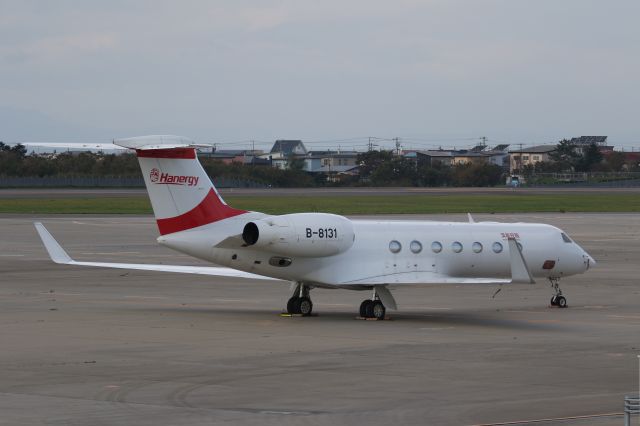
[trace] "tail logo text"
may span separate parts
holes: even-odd
[[[152,183],[161,184],[179,185],[186,186],[195,186],[198,184],[199,178],[198,176],[172,175],[168,173],[161,173],[157,168],[153,168],[150,173],[150,179]]]

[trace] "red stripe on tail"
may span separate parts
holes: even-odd
[[[205,198],[193,209],[181,215],[175,217],[162,219],[157,219],[157,224],[161,235],[173,233],[197,227],[242,214],[247,213],[247,211],[232,208],[222,203],[213,189],[211,189]]]
[[[196,159],[196,150],[193,148],[170,148],[168,149],[136,150],[137,157],[148,158],[157,158],[180,159]]]

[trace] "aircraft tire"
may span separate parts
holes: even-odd
[[[374,318],[374,306],[376,302],[377,301],[369,300],[365,308],[365,317],[368,318]]]
[[[381,301],[376,301],[371,304],[371,316],[372,318],[376,318],[378,320],[383,320],[385,317],[386,312],[386,308],[385,307]]]
[[[368,300],[365,300],[361,303],[359,311],[360,317],[365,318],[369,317],[368,316],[367,313],[367,309],[369,305],[373,303],[373,302],[374,301],[366,299]]]
[[[304,316],[309,316],[311,313],[313,308],[313,304],[310,298],[306,297],[301,297],[303,298],[298,298],[298,299],[295,304],[296,308],[296,313],[301,314]]]
[[[557,304],[557,296],[553,296],[550,301],[550,305],[552,306],[556,306]]]
[[[299,306],[297,302],[298,302],[299,297],[292,297],[288,300],[287,305],[287,312],[290,314],[295,314],[299,313],[297,310],[298,305]]]
[[[560,308],[566,308],[567,306],[567,302],[565,297],[563,296],[558,296],[556,299],[556,305]]]

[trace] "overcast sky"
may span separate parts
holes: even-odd
[[[316,143],[316,147],[339,143],[346,147],[366,143],[364,137],[403,137],[403,145],[469,145],[482,135],[494,142],[537,144],[579,135],[608,135],[611,145],[640,148],[640,1],[565,0],[311,1],[62,1],[0,0],[0,140],[7,142],[34,141],[106,142],[112,138],[148,134],[181,134],[202,142],[271,141],[277,138],[294,138]]]

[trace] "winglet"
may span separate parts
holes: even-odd
[[[523,283],[534,284],[535,282],[530,272],[520,247],[514,238],[509,238],[508,242],[510,253],[510,258],[512,279],[512,283]]]
[[[42,223],[34,222],[34,225],[49,255],[53,262],[60,264],[69,264],[74,262],[66,252],[58,243],[45,227]]]

